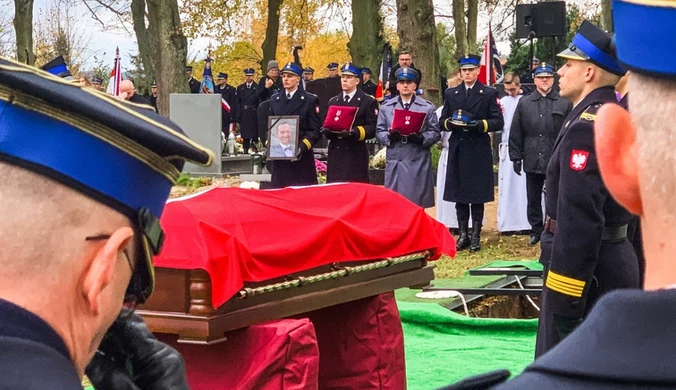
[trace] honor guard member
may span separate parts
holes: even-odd
[[[157,85],[155,81],[153,81],[151,85],[151,95],[149,98],[150,104],[154,107],[156,112],[158,112],[157,106],[157,102],[158,92]]]
[[[178,126],[153,111],[67,81],[28,65],[0,58],[0,172],[4,180],[0,185],[0,268],[0,389],[80,389],[85,370],[96,388],[188,388],[183,360],[177,352],[154,338],[140,318],[122,309],[147,301],[155,285],[152,258],[160,252],[165,238],[159,220],[171,190],[186,160],[205,166],[212,163],[213,155],[186,137]],[[129,359],[110,361],[112,351],[99,346],[102,339],[117,339],[116,347],[129,353]],[[121,330],[108,329],[114,322]],[[133,369],[133,379],[124,372]]]
[[[266,76],[260,79],[257,88],[257,96],[259,100],[259,103],[270,100],[273,95],[283,90],[282,81],[280,74],[278,62],[274,60],[270,60],[267,65]]]
[[[384,102],[378,115],[376,138],[379,143],[387,147],[385,181],[385,187],[402,195],[414,203],[424,208],[434,207],[434,179],[432,169],[430,147],[440,141],[439,125],[433,104],[419,96],[415,96],[419,76],[416,70],[406,67],[402,67],[396,72],[397,88],[400,96]],[[403,136],[392,128],[395,110],[408,110],[426,114],[420,133]]]
[[[572,103],[568,100],[560,97],[558,93],[553,89],[554,75],[554,69],[548,64],[542,62],[534,72],[534,81],[537,89],[525,98],[520,100],[516,108],[509,133],[509,158],[512,162],[514,171],[519,177],[524,171],[526,176],[527,210],[528,220],[531,228],[529,245],[535,245],[540,241],[540,237],[544,228],[544,218],[542,208],[542,197],[548,163],[551,157],[554,143],[566,117],[572,108]]]
[[[312,81],[314,78],[314,69],[310,67],[306,67],[303,71],[303,78],[305,82]]]
[[[338,70],[339,64],[335,62],[332,62],[327,65],[328,75],[329,78],[336,77],[338,77]]]
[[[362,89],[367,95],[370,95],[375,97],[377,88],[377,85],[370,79],[371,75],[372,74],[370,69],[368,68],[362,68],[362,76],[363,80]]]
[[[100,77],[96,76],[94,76],[91,81],[93,88],[99,91],[102,91],[102,80]]]
[[[270,116],[299,116],[299,128],[297,153],[294,161],[275,160],[271,162],[273,166],[271,184],[272,188],[281,188],[290,186],[309,185],[317,184],[317,176],[312,147],[321,137],[318,100],[315,95],[308,93],[299,88],[302,71],[298,64],[288,62],[282,70],[282,81],[284,89],[281,93],[275,95],[270,102]]]
[[[676,233],[676,214],[673,207],[676,166],[673,159],[676,103],[676,36],[672,27],[676,14],[676,2],[672,0],[660,2],[640,0],[636,1],[614,1],[612,7],[617,55],[622,64],[629,68],[629,113],[613,103],[600,108],[594,124],[596,159],[610,195],[632,212],[641,216],[644,232],[646,261],[645,290],[621,290],[610,292],[600,299],[581,325],[548,353],[539,358],[520,375],[500,386],[490,388],[502,389],[676,389],[676,374],[673,369],[673,347],[676,342],[676,307],[673,303],[676,299],[676,251],[673,238]],[[487,378],[473,378],[473,389],[488,388]],[[656,28],[645,29],[646,24]]]
[[[214,93],[220,93],[222,100],[221,104],[222,110],[222,128],[223,134],[227,137],[229,136],[230,124],[236,122],[235,112],[236,106],[236,89],[232,86],[228,84],[228,77],[227,73],[220,72],[217,77],[217,85],[215,86]],[[250,139],[245,138],[242,136],[244,140],[243,145],[245,151],[248,150]]]
[[[186,71],[188,78],[188,82],[190,93],[191,93],[195,94],[200,93],[200,87],[201,83],[192,76],[193,67],[191,66],[186,66]]]
[[[480,57],[475,55],[468,55],[458,60],[463,83],[454,88],[450,88],[445,91],[445,101],[440,120],[442,130],[452,132],[449,138],[449,149],[446,180],[443,200],[456,203],[456,210],[460,233],[457,243],[457,250],[469,249],[473,252],[481,249],[480,235],[484,216],[484,203],[494,201],[493,164],[491,142],[488,133],[502,130],[504,123],[497,90],[486,86],[477,80],[479,71]],[[469,220],[471,215],[472,221],[472,233],[469,237]]]
[[[541,307],[535,356],[544,354],[568,334],[581,322],[600,296],[614,289],[639,287],[636,255],[626,236],[631,215],[610,196],[600,175],[594,142],[594,123],[598,109],[605,103],[617,103],[614,87],[625,72],[615,57],[611,37],[588,21],[584,21],[569,47],[558,55],[567,61],[559,71],[560,95],[577,103],[565,120],[564,125],[556,141],[546,175],[546,209],[545,230],[542,236],[540,260],[548,270],[541,298]]]
[[[236,100],[236,118],[240,125],[240,132],[244,140],[242,145],[247,147],[243,150],[250,150],[252,143],[258,142],[258,128],[257,109],[259,102],[258,97],[256,92],[257,86],[254,80],[255,72],[253,68],[248,68],[244,70],[245,78],[245,82],[237,87]]]
[[[376,125],[379,108],[376,100],[358,88],[360,79],[361,69],[350,63],[346,63],[341,69],[341,85],[343,92],[329,100],[328,106],[344,106],[357,108],[354,122],[337,132],[324,128],[321,133],[330,140],[328,148],[327,182],[359,182],[368,183],[368,172],[369,160],[367,147],[364,141],[375,137]],[[336,116],[337,121],[340,116]]]

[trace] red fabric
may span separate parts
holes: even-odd
[[[306,319],[286,319],[263,324],[256,325],[243,329],[227,333],[228,340],[222,343],[213,345],[202,345],[180,344],[176,342],[176,336],[163,334],[155,335],[162,341],[177,349],[185,359],[189,385],[192,390],[234,389],[241,390],[295,390],[318,389],[319,352],[312,322]]]
[[[349,131],[353,126],[358,109],[358,107],[332,105],[334,106],[329,106],[325,121],[324,122],[323,127],[328,129],[333,132],[339,132],[344,130]]]
[[[314,311],[306,314],[314,325],[320,351],[319,380],[319,388],[323,390],[336,389],[357,389],[402,390],[406,388],[406,379],[402,325],[393,292],[383,294]]]
[[[161,218],[161,223],[167,235],[163,251],[155,260],[155,266],[179,269],[205,269],[212,279],[212,302],[217,308],[243,287],[245,282],[258,282],[337,262],[378,259],[399,256],[429,249],[433,251],[432,261],[444,254],[455,255],[455,242],[445,226],[426,214],[424,210],[395,192],[379,187],[366,184],[351,183],[265,191],[234,188],[218,188],[192,196],[169,201]]]
[[[392,124],[392,131],[399,131],[402,135],[407,136],[414,133],[420,133],[422,129],[426,117],[425,113],[399,109],[395,109]]]

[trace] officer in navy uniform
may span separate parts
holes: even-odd
[[[363,79],[362,90],[367,94],[375,97],[377,88],[377,85],[369,78],[373,75],[372,74],[371,70],[368,68],[362,68],[362,75]]]
[[[457,243],[457,250],[469,249],[473,252],[481,249],[480,237],[484,214],[484,203],[494,201],[493,164],[491,144],[488,133],[502,130],[504,121],[498,98],[498,91],[477,81],[480,57],[475,55],[468,55],[459,59],[461,76],[464,82],[455,88],[450,88],[445,91],[444,104],[439,122],[442,130],[452,132],[449,139],[449,149],[446,180],[445,184],[444,201],[456,202],[456,210],[460,233]],[[471,118],[471,122],[461,126],[453,123],[452,116],[461,109],[461,117]],[[469,222],[470,214],[472,219],[472,233],[469,237]]]
[[[673,346],[676,342],[676,305],[676,266],[673,240],[676,217],[673,207],[666,203],[673,197],[674,175],[674,161],[663,156],[670,156],[675,147],[673,135],[676,130],[673,119],[676,112],[674,108],[676,76],[676,37],[670,27],[676,15],[673,1],[659,3],[647,0],[613,1],[613,18],[617,56],[622,64],[631,70],[629,77],[629,113],[616,104],[607,104],[599,110],[594,121],[595,158],[611,196],[641,218],[645,231],[652,234],[644,234],[646,259],[645,290],[621,290],[609,292],[600,299],[580,326],[551,350],[537,359],[520,375],[501,385],[495,386],[500,372],[472,378],[446,389],[676,389],[676,374],[673,369]],[[613,65],[608,52],[595,45],[588,46],[589,39],[576,38],[573,53],[584,48],[606,65]],[[621,257],[613,267],[624,267]],[[571,123],[563,137],[571,135]],[[588,56],[587,52],[577,52],[580,57]],[[647,25],[658,26],[651,29],[640,28]],[[590,160],[581,172],[589,168]]]
[[[611,37],[588,21],[584,21],[568,49],[558,55],[569,61],[559,71],[560,95],[577,103],[565,120],[554,147],[546,175],[546,209],[545,230],[542,236],[540,261],[548,269],[541,299],[541,308],[535,357],[544,354],[574,329],[583,319],[600,296],[614,289],[639,287],[637,261],[633,248],[626,238],[627,225],[632,216],[609,195],[600,175],[594,147],[594,124],[596,112],[605,103],[617,103],[614,87],[625,71],[614,56]],[[592,79],[579,69],[593,69]]]
[[[310,67],[306,67],[303,71],[303,79],[305,82],[312,81],[314,78],[314,69]]]
[[[245,78],[245,82],[239,85],[236,92],[236,118],[240,125],[240,132],[243,139],[243,145],[245,152],[249,149],[252,143],[258,142],[258,128],[257,109],[259,102],[256,92],[257,85],[254,81],[255,72],[253,68],[248,68],[244,70]]]
[[[154,107],[156,112],[158,112],[157,106],[157,102],[158,92],[157,85],[155,81],[154,80],[151,84],[151,94],[149,98],[150,104]]]
[[[338,77],[338,68],[339,64],[335,62],[332,62],[327,65],[327,69],[329,73],[328,76],[328,78]]]
[[[341,69],[341,83],[343,92],[329,100],[328,106],[348,106],[359,108],[351,129],[345,129],[340,133],[333,132],[322,128],[323,135],[330,140],[328,148],[327,182],[359,182],[368,183],[368,172],[369,160],[367,147],[364,141],[375,137],[377,117],[379,108],[378,103],[374,98],[358,88],[361,72],[360,68],[351,63],[346,63]]]
[[[235,112],[236,102],[236,89],[232,86],[228,84],[228,77],[227,73],[220,72],[217,77],[217,84],[213,92],[221,94],[222,99],[226,101],[230,107],[229,111],[222,103],[222,130],[226,137],[229,135],[230,122],[236,122]],[[244,150],[248,150],[248,143],[245,139]]]
[[[273,167],[271,181],[272,188],[281,188],[289,186],[309,185],[318,184],[317,176],[312,147],[321,137],[318,100],[315,95],[308,93],[299,88],[303,69],[297,64],[288,62],[281,71],[283,90],[272,98],[270,102],[270,116],[299,116],[299,128],[297,153],[294,161],[276,160],[270,162]]]
[[[190,93],[196,94],[200,93],[200,87],[201,83],[192,76],[193,67],[191,66],[186,66],[186,72],[189,79],[188,80],[189,87]]]
[[[174,349],[156,340],[140,318],[122,307],[146,302],[154,287],[153,257],[160,252],[165,238],[159,221],[171,189],[186,161],[204,165],[212,164],[213,153],[189,140],[177,125],[153,111],[59,78],[59,69],[45,71],[0,57],[0,172],[6,180],[0,184],[0,216],[0,267],[0,389],[81,389],[85,370],[96,388],[188,388],[183,359]],[[103,348],[102,339],[116,339],[114,350]],[[118,354],[123,349],[128,355]]]

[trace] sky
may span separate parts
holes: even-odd
[[[112,66],[115,54],[115,48],[119,46],[123,68],[131,68],[129,54],[138,52],[131,25],[128,26],[129,34],[121,29],[104,29],[101,24],[91,17],[90,13],[84,5],[81,0],[35,0],[34,11],[34,21],[41,17],[45,18],[43,14],[54,3],[60,1],[70,1],[75,6],[68,9],[77,21],[77,26],[82,28],[88,41],[85,67],[93,67],[95,63],[94,57],[108,63]],[[209,43],[209,39],[188,40],[188,58],[203,55]],[[437,15],[451,15],[451,0],[434,0]],[[479,15],[478,38],[483,39],[487,33],[488,19],[486,11],[481,11]],[[13,15],[14,9],[12,0],[0,0],[0,8],[9,8],[9,12],[4,15]],[[334,25],[329,25],[326,29],[343,29],[346,23],[349,27],[351,15],[344,15],[349,19],[344,22],[338,22]],[[509,47],[508,42],[498,42],[498,51],[507,54]],[[99,17],[105,22],[116,19],[112,12],[106,12]],[[396,15],[386,15],[386,23],[392,25],[396,24]],[[451,19],[443,17],[437,17],[436,21],[449,24]],[[383,0],[392,4],[395,0]]]

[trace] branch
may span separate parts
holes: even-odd
[[[92,0],[94,1],[105,8],[119,16],[123,16],[126,14],[125,12],[114,9],[111,5],[106,4],[103,0]],[[85,2],[86,4],[86,0],[82,0]]]
[[[105,25],[103,21],[98,17],[94,11],[89,5],[86,0],[83,0],[83,2],[89,11],[90,11],[92,18],[99,22],[102,26],[103,27],[105,28]]]

